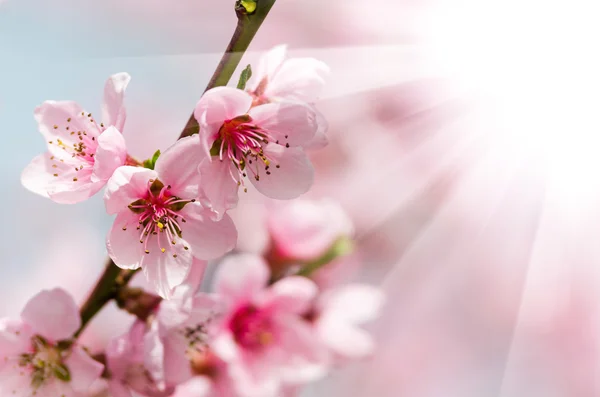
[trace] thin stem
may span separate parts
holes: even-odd
[[[273,6],[277,0],[256,0],[256,8],[253,13],[248,14],[243,6],[238,2],[236,9],[238,20],[236,28],[229,44],[222,58],[204,92],[212,88],[227,85],[257,32]],[[180,137],[181,138],[195,134],[199,132],[199,124],[192,113]]]
[[[79,337],[89,322],[108,302],[116,297],[118,290],[127,284],[136,272],[135,270],[123,270],[117,267],[111,259],[108,259],[103,274],[101,275],[94,288],[80,309],[81,321],[81,325],[78,331],[76,332],[75,337]]]

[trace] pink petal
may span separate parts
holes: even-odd
[[[31,326],[34,332],[53,341],[58,341],[70,338],[77,330],[81,326],[81,321],[78,308],[72,297],[62,289],[57,288],[52,290],[45,290],[39,293],[28,302],[22,312],[21,317],[24,322]]]
[[[226,87],[218,87],[210,90],[205,93],[196,106],[194,115],[199,124],[199,139],[204,153],[208,158],[211,147],[217,136],[219,130],[225,121],[247,113],[251,106],[253,98],[247,93],[234,88]]]
[[[214,288],[216,293],[232,301],[240,301],[249,299],[258,292],[262,291],[267,284],[270,277],[270,272],[268,267],[262,257],[250,254],[239,254],[226,257],[220,264],[214,279]]]
[[[283,315],[274,318],[278,325],[278,347],[282,350],[279,357],[278,370],[286,383],[292,383],[296,384],[314,381],[326,375],[329,362],[329,356],[327,351],[322,344],[318,341],[318,337],[313,328],[306,322],[295,316],[287,316]]]
[[[278,45],[270,50],[260,58],[257,68],[253,71],[253,76],[246,86],[249,91],[255,91],[258,87],[262,80],[266,78],[268,82],[272,81],[277,72],[285,60],[287,51],[287,45]]]
[[[207,265],[207,261],[198,259],[194,257],[192,263],[191,268],[186,278],[183,282],[178,288],[185,286],[190,289],[190,293],[194,294],[199,291],[202,283]]]
[[[233,222],[228,215],[224,215],[220,221],[213,221],[211,218],[213,214],[210,210],[204,208],[198,203],[189,203],[180,212],[181,216],[187,221],[184,224],[180,223],[182,230],[182,235],[189,243],[194,257],[207,260],[214,259],[223,255],[234,248],[237,240],[237,231]]]
[[[158,174],[161,181],[167,185],[171,185],[170,191],[175,195],[180,197],[189,199],[198,197],[198,185],[200,182],[200,174],[198,170],[198,166],[202,157],[202,152],[200,149],[200,143],[197,138],[192,136],[184,138],[179,140],[164,152],[160,156],[155,166],[155,170]]]
[[[135,269],[139,268],[144,254],[144,245],[140,243],[140,231],[137,229],[139,217],[128,209],[125,209],[118,214],[107,237],[106,243],[108,254],[118,267],[125,269]]]
[[[50,159],[51,155],[50,153],[45,153],[34,158],[21,174],[21,182],[24,187],[32,192],[45,197],[48,197],[47,188],[48,184],[52,181],[54,170],[52,167],[53,163]]]
[[[128,205],[137,200],[145,197],[148,191],[148,182],[157,178],[158,174],[154,170],[138,167],[124,166],[118,168],[114,173],[112,177],[108,180],[107,187],[104,197],[106,209],[109,214],[114,214],[122,210],[127,208]]]
[[[110,76],[105,85],[104,92],[104,102],[102,108],[102,120],[105,126],[115,126],[119,131],[123,131],[126,118],[126,110],[123,104],[123,102],[125,91],[131,79],[130,75],[126,73],[118,73]]]
[[[310,150],[316,150],[324,148],[328,145],[329,141],[327,134],[329,127],[328,121],[322,113],[315,109],[314,110],[316,115],[317,129],[314,137],[307,144],[303,145],[304,148]]]
[[[57,203],[66,204],[72,204],[84,201],[96,193],[104,186],[104,182],[92,183],[91,179],[92,171],[88,164],[71,160],[63,162],[48,152],[37,157],[26,167],[21,176],[21,182],[27,189],[37,194],[50,198]]]
[[[212,385],[212,381],[209,377],[203,376],[197,376],[183,384],[178,386],[175,393],[172,397],[207,397],[211,395]],[[227,396],[218,396],[221,397],[229,397]]]
[[[237,360],[241,354],[238,346],[234,339],[233,335],[229,332],[221,332],[212,342],[211,347],[213,352],[222,360],[227,362],[231,362]]]
[[[119,380],[115,379],[111,379],[109,383],[109,388],[110,396],[113,397],[135,397],[132,393],[129,388],[122,384]]]
[[[61,176],[58,181],[53,181],[48,187],[48,194],[51,200],[60,204],[75,204],[86,200],[94,195],[102,189],[105,184],[105,181],[92,182],[83,176],[82,172],[77,173],[66,173]],[[76,182],[70,177],[77,178]]]
[[[214,212],[213,219],[218,220],[222,218],[226,211],[236,207],[238,202],[238,185],[231,175],[238,177],[239,173],[231,161],[221,161],[217,159],[211,160],[206,158],[199,167],[202,178],[202,182],[200,186],[200,194],[203,205],[211,208]]]
[[[104,365],[94,360],[82,349],[78,347],[74,347],[65,362],[66,365],[69,369],[71,376],[70,386],[76,391],[81,392],[86,392],[89,388],[101,375],[104,369]]]
[[[270,103],[252,108],[249,113],[255,123],[266,130],[282,145],[301,146],[310,142],[314,137],[318,127],[315,111],[310,106],[300,104],[283,102],[281,103]]]
[[[225,121],[247,113],[251,106],[253,99],[249,94],[239,89],[228,87],[217,87],[206,92],[202,97],[196,106],[194,113],[196,119],[210,125],[213,124],[221,124]]]
[[[366,322],[371,321],[378,317],[384,302],[384,296],[382,291],[378,288],[363,284],[351,284],[326,292],[321,299],[320,306],[324,316],[334,316],[341,321],[351,324],[362,324]]]
[[[145,334],[144,339],[144,363],[146,368],[159,387],[160,388],[166,388],[165,377],[165,372],[164,347],[158,329],[158,323],[154,322],[150,331]]]
[[[275,144],[269,144],[264,148],[264,153],[267,158],[271,159],[270,175],[263,174],[258,182],[255,178],[249,178],[258,191],[270,198],[284,200],[296,198],[309,190],[313,183],[314,177],[314,170],[308,158],[301,148],[288,148]],[[279,164],[279,168],[275,167]]]
[[[94,168],[94,172],[92,176],[92,181],[104,180],[105,181],[109,179],[117,168],[124,165],[127,157],[127,149],[123,135],[114,127],[110,127],[97,138],[98,146],[95,156]]]
[[[332,200],[323,200],[317,201],[300,199],[281,203],[269,212],[268,221],[268,228],[278,250],[285,256],[296,259],[313,260],[318,258],[327,252],[340,237],[353,235],[353,228],[352,221],[338,203]]]
[[[185,337],[176,331],[174,331],[168,337],[164,339],[164,346],[165,378],[167,385],[177,385],[185,382],[193,377],[191,370],[189,358],[184,354],[189,347],[189,342]]]
[[[273,284],[266,292],[262,304],[278,311],[302,315],[308,311],[317,295],[318,289],[315,283],[305,277],[295,276],[290,276],[282,279]]]
[[[345,323],[337,321],[332,318],[322,318],[316,323],[316,328],[323,342],[334,352],[345,357],[362,357],[371,354],[374,349],[374,343],[371,336],[367,332],[363,330]]]
[[[291,100],[298,100],[309,103],[314,103],[318,98],[325,84],[325,78],[329,73],[329,67],[322,62],[312,58],[293,58],[285,61],[278,70],[275,76],[270,82],[265,92],[265,96],[271,98]]]
[[[159,295],[165,299],[170,299],[173,293],[174,288],[181,284],[186,278],[190,270],[192,263],[192,249],[186,250],[183,247],[188,245],[184,240],[180,240],[181,242],[168,248],[164,253],[157,247],[149,247],[150,254],[143,254],[141,265],[148,281]]]
[[[18,356],[29,349],[31,342],[30,337],[32,336],[28,326],[20,321],[17,321],[6,318],[2,318],[0,321],[0,357]],[[2,365],[0,362],[0,368]]]
[[[78,135],[70,133],[77,132],[86,132],[88,136],[97,137],[100,133],[100,129],[92,117],[88,117],[88,113],[80,107],[77,103],[70,101],[47,101],[35,109],[34,116],[38,124],[39,130],[48,142],[49,151],[58,156],[64,156],[64,150],[57,145],[59,139],[68,147],[79,142]]]
[[[49,198],[58,203],[65,204],[74,204],[85,200],[89,198],[99,191],[106,183],[102,181],[96,182],[91,182],[92,169],[88,163],[69,158],[65,161],[62,161],[55,156],[48,152],[35,158],[25,169],[21,176],[22,184],[29,190],[35,193]]]

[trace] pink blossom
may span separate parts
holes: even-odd
[[[46,101],[35,110],[35,118],[38,123],[40,131],[47,141],[48,151],[34,159],[24,170],[21,177],[22,184],[33,192],[49,198],[58,203],[71,204],[86,200],[100,190],[118,167],[127,162],[127,151],[124,138],[121,133],[126,119],[125,108],[123,104],[124,93],[131,77],[125,73],[119,73],[110,77],[106,83],[102,111],[102,123],[98,123],[92,115],[81,108],[77,103],[70,101]]]
[[[273,103],[252,107],[253,97],[242,90],[226,87],[218,87],[206,92],[197,105],[194,114],[200,125],[199,139],[207,156],[200,167],[203,178],[202,190],[216,212],[220,215],[237,204],[238,186],[245,186],[246,177],[263,195],[277,199],[294,199],[307,191],[313,183],[313,168],[304,152],[303,145],[308,144],[314,137],[317,127],[315,112],[310,107],[294,103]]]
[[[78,344],[58,343],[70,339],[81,325],[78,309],[72,297],[60,289],[41,291],[27,303],[21,314],[21,319],[15,321],[7,319],[0,320],[0,394],[4,396],[29,397],[33,395],[46,396],[60,396],[71,397],[86,391],[100,376],[103,370],[103,365],[95,361]]]
[[[220,256],[234,247],[237,236],[234,224],[227,215],[217,222],[211,220],[211,212],[197,201],[199,178],[196,161],[200,146],[196,138],[190,137],[179,141],[162,154],[156,163],[154,170],[128,166],[120,167],[109,181],[104,198],[108,214],[118,214],[107,238],[107,247],[110,256],[119,267],[126,269],[142,268],[149,282],[162,298],[169,298],[174,288],[185,280],[190,270],[194,257],[198,259],[212,259]]]
[[[111,393],[112,397],[133,397],[136,392],[148,397],[157,397],[170,396],[173,391],[172,389],[167,389],[161,390],[155,382],[145,366],[144,361],[144,338],[147,327],[146,324],[140,321],[136,321],[131,328],[129,332],[111,341],[106,348],[107,365],[109,370],[110,376],[109,389]]]
[[[324,63],[313,58],[295,58],[287,59],[287,45],[278,45],[262,56],[257,67],[247,85],[247,90],[254,98],[253,105],[257,106],[261,104],[276,102],[298,102],[312,105],[316,102],[325,84],[325,78],[329,73],[329,67]],[[324,116],[313,107],[317,120],[318,128],[314,137],[305,147],[313,149],[325,147],[328,142],[326,134],[328,128],[328,124]]]
[[[319,200],[311,200],[299,199],[272,206],[267,215],[267,223],[273,246],[279,257],[296,260],[307,261],[318,259],[328,251],[340,237],[350,237],[353,233],[353,226],[351,220],[338,203],[332,200],[325,199]]]
[[[193,378],[177,387],[176,392],[170,397],[239,397],[233,380],[229,375],[227,364],[208,350],[202,353],[195,354],[191,362],[192,370],[194,374]]]
[[[374,319],[378,316],[384,300],[383,293],[377,288],[361,284],[351,284],[326,291],[318,299],[313,316],[315,320],[315,328],[321,340],[335,356],[345,358],[359,358],[372,353],[374,348],[373,340],[369,334],[358,326]]]
[[[325,84],[325,78],[329,72],[329,67],[324,63],[313,58],[298,58],[286,59],[287,45],[278,45],[261,57],[257,68],[253,72],[252,78],[248,81],[246,90],[253,95],[255,104],[284,101],[299,101],[309,103],[315,102],[320,94]]]
[[[325,374],[324,360],[325,354],[311,326],[303,317],[308,310],[317,293],[317,286],[308,279],[300,277],[287,277],[268,287],[269,270],[262,258],[247,253],[226,258],[222,264],[215,278],[215,290],[224,305],[223,314],[210,328],[214,333],[211,347],[214,353],[229,365],[229,374],[234,381],[239,395],[256,396],[264,396],[275,395],[283,384],[300,384],[319,378]]]
[[[145,349],[145,363],[151,375],[163,389],[179,385],[191,379],[196,374],[193,363],[206,356],[208,343],[208,330],[207,326],[214,316],[216,308],[216,301],[208,295],[195,296],[192,288],[187,288],[178,287],[173,299],[161,303],[151,327],[144,337]]]

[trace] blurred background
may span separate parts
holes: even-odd
[[[251,63],[276,44],[288,43],[291,56],[311,56],[325,61],[333,70],[319,106],[330,123],[330,146],[312,155],[318,177],[309,197],[337,199],[355,222],[360,262],[348,277],[381,286],[389,298],[382,317],[370,326],[379,346],[375,356],[340,370],[306,390],[305,396],[424,397],[580,397],[600,395],[600,211],[599,100],[600,76],[598,6],[592,1],[482,0],[278,0],[242,64]],[[0,316],[17,315],[26,301],[39,290],[62,285],[82,301],[104,266],[104,237],[111,224],[99,195],[81,205],[61,206],[29,193],[19,184],[21,170],[46,147],[33,119],[33,109],[46,99],[75,100],[91,112],[99,112],[104,82],[110,74],[127,70],[133,77],[127,93],[128,118],[124,133],[132,154],[143,159],[175,141],[209,79],[236,25],[231,0],[115,0],[93,1],[57,0],[0,0],[0,178],[4,228],[0,229]],[[131,320],[111,305],[93,323],[84,336],[91,348],[102,348],[108,338],[128,328]],[[254,195],[244,196],[235,216],[240,223],[240,246],[252,245],[253,229],[248,226]]]

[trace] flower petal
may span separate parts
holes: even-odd
[[[286,383],[300,384],[314,381],[326,375],[329,362],[329,355],[326,349],[318,339],[313,328],[306,322],[296,316],[284,316],[277,316],[275,320],[278,330],[278,347],[282,350],[278,358],[282,360],[277,369],[280,374]]]
[[[70,385],[76,392],[86,392],[90,387],[101,375],[104,369],[104,365],[93,359],[80,347],[73,347],[71,352],[65,363],[69,370],[71,376]]]
[[[265,92],[266,97],[280,100],[284,99],[291,100],[298,100],[309,103],[314,103],[318,98],[325,84],[325,78],[329,73],[330,69],[326,64],[313,58],[293,58],[285,61],[277,71],[276,75],[269,83]]]
[[[158,174],[160,179],[164,184],[171,185],[170,192],[179,197],[189,199],[198,198],[198,186],[200,182],[200,174],[198,170],[198,166],[202,158],[202,151],[197,137],[191,136],[179,140],[164,152],[160,156],[155,165],[155,170]]]
[[[3,317],[0,321],[0,357],[3,360],[10,356],[17,356],[30,348],[31,340],[30,341],[31,333],[28,326],[20,321],[8,319]],[[1,369],[2,364],[0,364]]]
[[[52,290],[43,290],[31,299],[26,305],[21,314],[22,320],[31,326],[34,331],[38,334],[53,341],[57,341],[70,338],[77,330],[81,326],[81,321],[78,308],[73,298],[62,289],[57,288]]]
[[[212,342],[211,347],[214,353],[222,360],[226,362],[231,362],[237,359],[240,355],[239,347],[235,341],[233,335],[229,332],[221,332]]]
[[[290,276],[280,280],[271,286],[265,294],[263,304],[274,310],[302,315],[308,311],[317,295],[318,289],[315,283],[305,277],[295,276]]]
[[[247,113],[251,106],[253,98],[247,93],[234,88],[226,87],[217,87],[206,92],[199,101],[194,111],[194,116],[199,124],[199,138],[202,150],[206,156],[210,156],[210,150],[215,140],[217,139],[219,130],[225,121]]]
[[[141,265],[148,281],[159,295],[166,300],[172,297],[174,288],[181,284],[186,278],[190,270],[192,263],[192,256],[191,249],[185,250],[184,247],[188,245],[184,240],[179,240],[182,242],[171,246],[163,253],[159,247],[153,249],[154,244],[147,244],[150,246],[149,253],[143,255]]]
[[[237,207],[238,200],[238,184],[234,178],[239,178],[239,172],[231,161],[227,161],[205,159],[199,166],[202,181],[199,192],[200,198],[203,205],[212,209],[214,213],[211,217],[215,220],[220,220],[227,210]]]
[[[308,143],[303,145],[304,149],[315,150],[322,149],[328,145],[329,141],[327,134],[329,128],[329,124],[327,120],[323,114],[316,109],[313,108],[316,114],[317,130],[313,138]]]
[[[343,322],[337,321],[332,318],[322,318],[317,321],[316,326],[317,331],[320,337],[327,347],[336,353],[345,357],[362,357],[371,353],[374,349],[374,343],[372,338],[366,331]]]
[[[102,108],[102,120],[105,126],[115,126],[119,131],[123,131],[126,118],[126,110],[123,102],[125,91],[131,79],[130,74],[122,72],[110,76],[105,85],[104,92],[104,102]]]
[[[175,332],[169,334],[169,336],[163,340],[164,346],[165,376],[166,385],[178,385],[194,377],[191,371],[190,360],[184,353],[189,349],[189,342],[182,334]]]
[[[158,174],[153,170],[138,167],[124,166],[118,168],[108,181],[104,198],[106,209],[109,214],[114,214],[126,208],[130,204],[135,201],[146,196],[148,189],[149,180],[157,178]]]
[[[268,267],[262,257],[250,254],[239,254],[226,257],[220,264],[214,279],[214,288],[216,293],[225,298],[234,301],[249,299],[256,293],[262,291],[266,286],[270,277],[270,272]]]
[[[88,137],[92,137],[96,138],[101,132],[98,126],[90,114],[86,112],[76,103],[72,101],[47,101],[35,109],[34,113],[34,117],[37,121],[39,130],[48,142],[49,151],[58,156],[66,154],[60,142],[65,146],[70,147],[80,141],[77,132],[86,133]]]
[[[207,266],[207,261],[198,259],[194,257],[192,263],[191,268],[186,278],[181,285],[176,288],[180,289],[187,288],[189,294],[194,294],[199,292],[204,276]]]
[[[223,121],[228,120],[247,113],[251,106],[253,100],[251,96],[244,91],[235,88],[227,87],[219,87],[208,90],[199,101],[194,111],[194,115],[199,122],[203,121],[208,124],[223,123]]]
[[[314,137],[318,127],[315,111],[310,106],[301,104],[285,102],[279,103],[270,103],[252,108],[249,113],[255,123],[266,130],[282,145],[301,146],[310,142]]]
[[[285,60],[287,52],[287,45],[278,45],[273,48],[262,56],[260,59],[257,67],[253,74],[253,76],[247,85],[247,89],[251,91],[255,91],[261,82],[266,78],[268,83],[273,80],[277,72]]]
[[[136,229],[139,225],[138,216],[126,208],[118,214],[107,237],[106,243],[108,254],[117,266],[123,269],[135,269],[139,268],[144,254],[144,246],[140,242],[140,231]]]
[[[21,175],[21,182],[24,187],[32,192],[45,197],[48,197],[47,188],[52,179],[55,172],[53,167],[53,161],[50,159],[52,156],[49,152],[36,156],[23,171]]]
[[[62,204],[75,204],[86,200],[94,195],[102,189],[106,181],[91,182],[91,169],[89,168],[74,172],[74,168],[69,168],[57,177],[51,180],[47,188],[49,198],[55,202]]]
[[[205,209],[198,203],[189,203],[180,212],[186,221],[185,223],[180,223],[182,230],[182,235],[185,240],[189,242],[192,253],[196,258],[209,260],[214,259],[223,255],[234,248],[237,240],[237,231],[233,222],[228,215],[224,215],[220,221],[213,221],[211,218],[213,214],[209,209]]]
[[[98,146],[95,156],[94,169],[92,176],[92,181],[104,180],[105,181],[109,179],[117,168],[124,165],[127,157],[127,149],[123,135],[114,127],[110,127],[97,138]]]
[[[366,322],[371,321],[378,317],[384,302],[384,295],[382,291],[375,287],[364,284],[350,284],[326,292],[321,298],[319,305],[322,311],[324,316],[334,316],[339,319],[350,324],[362,324]]]
[[[271,198],[283,200],[296,198],[309,190],[313,183],[314,177],[314,170],[309,160],[301,148],[288,148],[275,144],[270,144],[265,147],[264,152],[265,156],[271,160],[270,175],[263,174],[258,181],[254,178],[249,178],[258,191]]]

